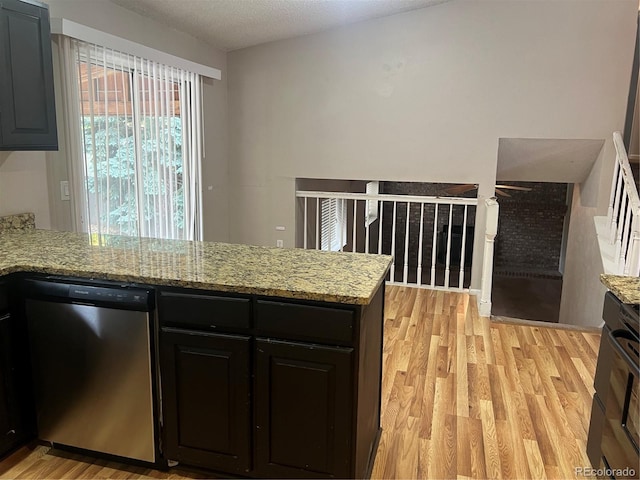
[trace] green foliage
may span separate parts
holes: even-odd
[[[140,138],[135,138],[132,118],[117,116],[83,117],[84,143],[87,187],[89,194],[89,205],[91,224],[97,227],[98,218],[103,232],[127,235],[161,236],[161,224],[167,220],[165,216],[171,216],[170,220],[179,239],[184,228],[184,197],[182,143],[182,123],[179,117],[166,118],[143,117],[140,129]],[[142,232],[138,228],[138,210],[142,212]]]

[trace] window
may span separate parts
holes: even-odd
[[[321,200],[321,222],[320,231],[321,249],[329,251],[341,251],[346,244],[347,234],[347,209],[346,200],[332,198]]]
[[[79,127],[77,144],[81,151],[75,170],[74,189],[80,204],[76,206],[76,224],[83,230],[92,234],[112,234],[179,239],[201,239],[200,165],[202,148],[201,139],[200,77],[196,74],[77,40],[65,38],[69,43],[69,58],[66,62],[67,73],[75,78],[75,85],[68,81],[66,86],[76,94],[68,96],[70,124],[76,117]]]

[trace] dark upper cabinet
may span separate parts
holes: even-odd
[[[37,2],[14,0],[0,0],[0,150],[58,150],[53,81],[52,55],[48,6]]]

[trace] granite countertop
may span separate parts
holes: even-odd
[[[8,231],[20,231],[35,228],[35,215],[29,212],[27,213],[15,214],[4,216],[0,216],[0,233]]]
[[[156,285],[181,287],[309,300],[366,305],[370,302],[390,267],[392,257],[385,255],[372,255],[275,248],[220,243],[126,237],[107,235],[102,236],[43,230],[25,230],[0,234],[0,276],[16,272],[38,272],[47,274],[83,277]]]
[[[602,274],[600,277],[602,283],[615,295],[619,298],[621,302],[631,304],[640,304],[640,277],[634,277]]]

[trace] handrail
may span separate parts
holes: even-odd
[[[640,276],[640,198],[620,132],[613,132],[613,140],[616,152],[616,160],[613,173],[608,211],[609,243],[615,246],[615,256],[616,274],[628,276]]]
[[[628,157],[621,134],[622,133],[616,131],[613,135],[613,139],[616,152],[617,161],[620,166],[625,188],[629,196],[629,200],[633,210],[637,212],[640,210],[640,198],[636,184],[634,180]]]
[[[420,196],[410,195],[388,194],[370,194],[362,193],[340,192],[310,191],[296,191],[296,197],[301,198],[333,198],[355,200],[369,200],[423,203],[453,204],[458,205],[477,205],[479,201],[475,198],[444,197],[434,196]]]

